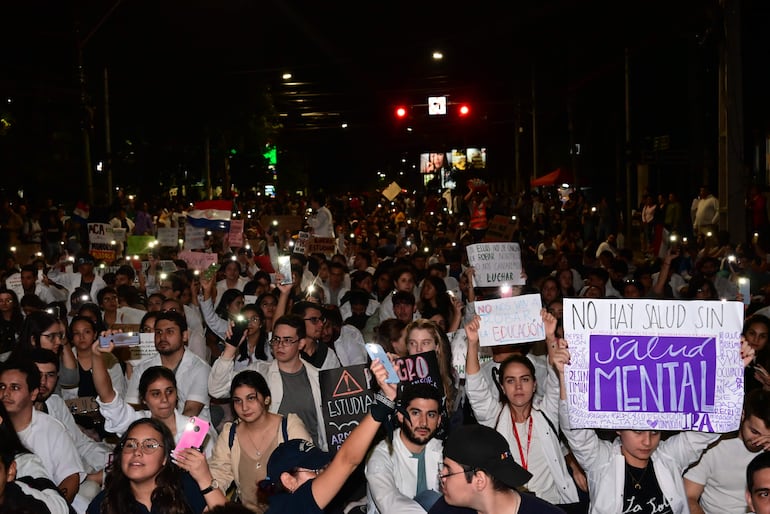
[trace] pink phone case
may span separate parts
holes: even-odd
[[[175,448],[175,452],[183,449],[192,448],[200,449],[206,436],[208,433],[210,424],[206,421],[195,417],[191,417],[186,426],[184,431]]]

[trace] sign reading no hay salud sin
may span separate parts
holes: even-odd
[[[740,423],[744,392],[742,360],[740,354],[743,307],[742,302],[608,299],[564,299],[564,329],[571,356],[570,364],[564,368],[571,428],[595,428],[653,430],[688,430],[721,433],[737,430]]]

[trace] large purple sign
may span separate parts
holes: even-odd
[[[716,339],[711,337],[591,335],[589,346],[589,411],[647,412],[656,413],[670,412],[681,413],[713,412],[714,408],[717,356]]]

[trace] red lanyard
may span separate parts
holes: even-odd
[[[511,418],[513,426],[514,435],[516,439],[521,460],[521,464],[524,469],[528,469],[528,464],[527,462],[531,445],[532,432],[533,422],[533,418],[530,414],[529,419],[527,440],[527,444],[526,457],[525,455],[522,446],[520,438],[518,432],[516,422],[513,415],[513,413],[511,410]]]

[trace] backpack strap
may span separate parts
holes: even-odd
[[[230,449],[231,449],[234,443],[235,436],[236,432],[236,427],[237,427],[236,423],[232,422],[231,425],[229,432],[228,441],[228,445]]]
[[[284,441],[288,441],[289,440],[288,429],[288,421],[286,416],[284,416],[281,423],[282,429],[282,433]]]

